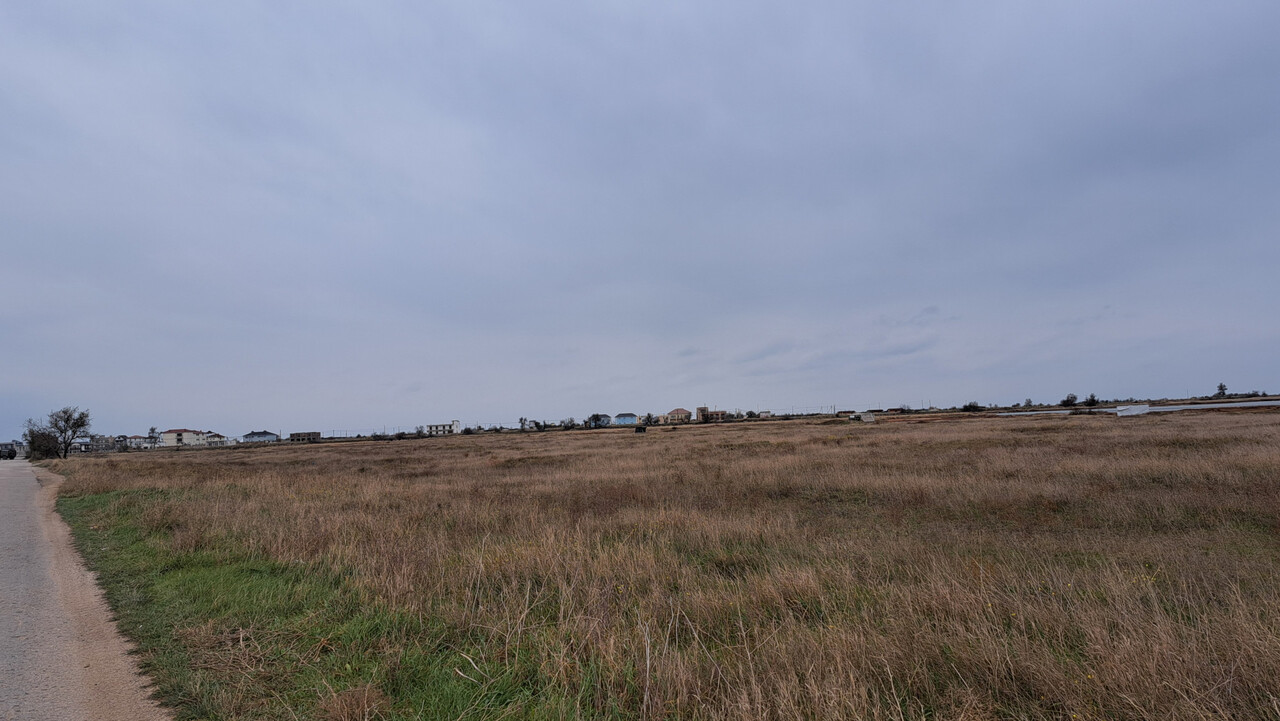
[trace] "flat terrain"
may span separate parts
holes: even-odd
[[[149,649],[146,661],[165,695],[193,718],[942,718],[1275,719],[1280,711],[1280,412],[1242,411],[1136,417],[1067,416],[863,424],[778,422],[624,431],[494,434],[405,441],[122,455],[55,463],[68,477],[61,506],[93,564],[102,569],[125,628]]]
[[[24,461],[0,461],[0,721],[143,721],[169,718],[148,700],[143,680],[137,673],[125,643],[111,623],[109,612],[90,576],[75,555],[66,526],[53,512],[54,488],[40,486],[31,466]]]

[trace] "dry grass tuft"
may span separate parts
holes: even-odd
[[[376,721],[384,718],[384,714],[390,710],[390,704],[386,696],[376,687],[369,685],[365,685],[334,693],[330,691],[330,696],[320,703],[319,710],[324,721]]]

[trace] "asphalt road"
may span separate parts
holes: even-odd
[[[0,721],[165,721],[171,717],[149,700],[144,679],[138,675],[127,645],[110,620],[110,614],[93,579],[71,545],[69,530],[55,512],[56,483],[39,483],[32,467],[26,461],[0,460]]]

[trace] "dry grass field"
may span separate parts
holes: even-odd
[[[455,676],[481,693],[508,669],[519,668],[531,695],[469,710],[474,718],[530,717],[543,694],[573,701],[543,715],[639,718],[1276,719],[1280,708],[1280,412],[1191,413],[1119,419],[1108,416],[994,418],[874,424],[775,422],[665,429],[484,435],[401,441],[125,455],[54,463],[71,497],[147,488],[146,528],[175,549],[245,549],[258,557],[346,573],[366,603],[430,620],[431,640],[390,633],[377,646],[388,670],[359,691],[387,714],[397,713],[396,660],[425,642],[466,654]],[[196,646],[201,629],[177,629]]]

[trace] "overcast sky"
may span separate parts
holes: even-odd
[[[66,2],[0,3],[0,439],[20,436],[22,420],[68,404],[91,408],[98,432],[144,434],[150,425],[243,434],[251,430],[342,430],[451,421],[485,424],[708,405],[741,410],[1056,401],[1066,394],[1153,397],[1280,388],[1280,90],[1280,4],[1273,2],[835,2],[548,0],[537,2]]]

